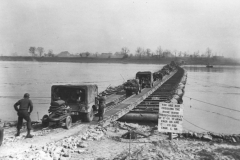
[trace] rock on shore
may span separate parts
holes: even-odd
[[[38,146],[30,141],[31,144],[28,151],[22,153],[0,157],[0,159],[23,160],[43,160],[79,159],[129,159],[131,156],[131,159],[171,159],[175,160],[180,159],[184,160],[191,159],[239,159],[240,157],[239,135],[230,136],[219,135],[215,135],[211,133],[199,133],[187,132],[177,136],[179,138],[170,141],[167,134],[161,133],[158,132],[156,126],[149,126],[127,123],[115,122],[105,128],[98,126],[94,126],[88,127],[84,133],[66,137],[60,140],[48,143],[42,146]],[[137,139],[131,139],[131,140],[122,138],[123,134],[127,133],[129,128],[133,130],[138,131],[148,136],[146,137],[139,135],[138,134]],[[14,144],[15,137],[14,137],[4,141],[13,141],[10,143]],[[18,139],[25,141],[24,136],[23,136]],[[222,141],[216,141],[216,139],[222,139]],[[38,138],[38,134],[33,139]]]

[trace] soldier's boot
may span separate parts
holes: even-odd
[[[33,135],[30,134],[30,131],[32,131],[28,129],[27,133],[26,138],[33,138]]]
[[[20,130],[18,129],[16,134],[14,135],[17,136],[15,137],[20,136]]]

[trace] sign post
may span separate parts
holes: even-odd
[[[164,103],[160,102],[159,105],[159,109],[158,126],[158,131],[161,132],[169,132],[170,134],[170,138],[171,140],[173,136],[172,133],[182,133],[183,127],[182,128],[183,118],[183,106],[182,104]]]

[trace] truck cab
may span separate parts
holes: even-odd
[[[98,103],[96,99],[96,98],[98,94],[98,89],[97,85],[53,85],[51,88],[51,105],[53,105],[58,101],[64,101],[67,106],[71,108],[71,116],[77,116],[78,118],[88,122],[92,121],[94,117],[94,113],[97,109]]]
[[[141,86],[141,88],[148,88],[146,87],[150,88],[153,87],[153,76],[152,72],[148,71],[143,71],[141,72],[137,72],[136,75],[136,79],[139,79],[139,82]]]

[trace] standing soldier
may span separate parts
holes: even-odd
[[[103,120],[104,109],[106,106],[106,97],[104,92],[101,94],[100,94],[98,98],[97,98],[99,102],[99,106],[98,110],[99,120],[97,121],[100,121],[101,116]]]
[[[31,126],[31,122],[30,115],[33,110],[33,106],[32,101],[28,98],[30,98],[30,95],[27,93],[25,93],[24,96],[25,97],[14,104],[14,107],[17,112],[18,116],[17,133],[15,136],[19,136],[20,134],[20,130],[22,127],[23,120],[24,118],[27,122],[27,128],[28,132],[27,133],[26,138],[30,138],[34,137],[30,134]],[[19,109],[18,107],[19,105]]]

